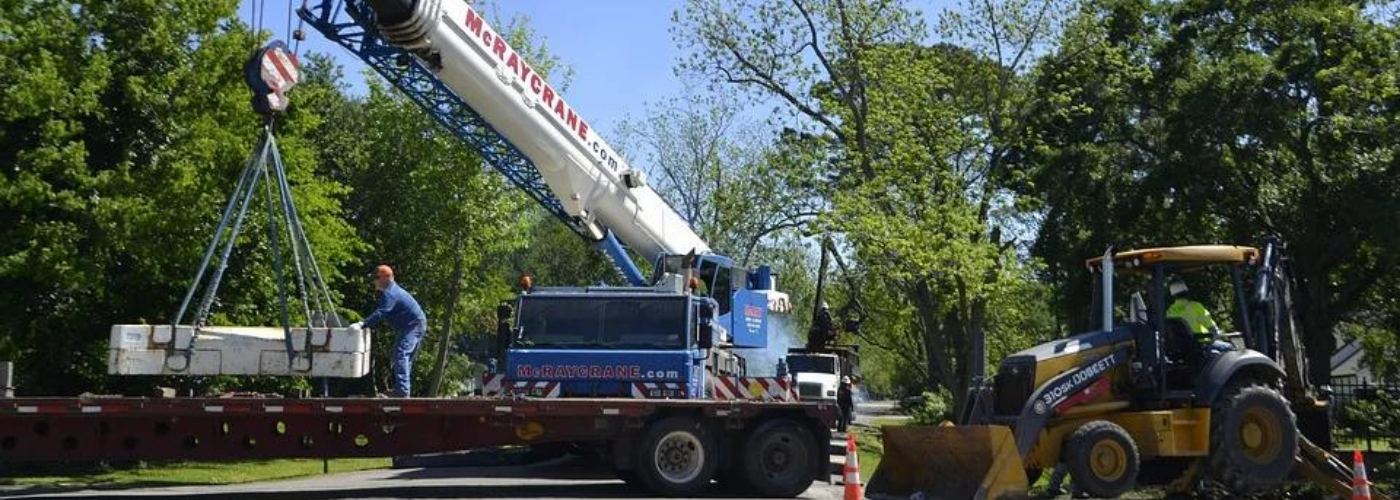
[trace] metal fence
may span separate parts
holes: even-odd
[[[1332,377],[1331,382],[1332,386],[1335,424],[1333,434],[1337,449],[1362,449],[1368,451],[1400,451],[1400,384],[1390,383],[1380,383],[1353,375]]]

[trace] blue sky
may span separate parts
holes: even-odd
[[[615,0],[593,1],[561,0],[497,0],[502,19],[521,14],[529,18],[538,35],[542,36],[552,51],[574,70],[573,80],[566,93],[569,102],[599,130],[609,134],[627,113],[635,116],[644,113],[644,104],[680,94],[683,83],[671,72],[678,53],[669,33],[672,13],[684,0]],[[357,79],[362,65],[352,56],[321,38],[319,33],[307,28],[307,39],[301,50],[330,53],[346,68],[348,76]],[[286,38],[288,0],[263,1],[268,12],[263,16],[264,28],[274,31],[276,38]],[[912,0],[912,4],[925,9],[925,18],[933,22],[940,10],[954,4],[952,0]],[[244,0],[239,16],[251,24],[255,0]]]

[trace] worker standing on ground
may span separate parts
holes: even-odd
[[[1182,278],[1174,277],[1169,285],[1169,290],[1174,299],[1167,312],[1167,319],[1177,319],[1183,321],[1199,346],[1203,349],[1211,351],[1226,351],[1233,350],[1233,346],[1227,342],[1216,340],[1220,330],[1208,310],[1200,303],[1188,297],[1188,289]]]
[[[852,382],[849,376],[843,376],[838,390],[837,401],[840,413],[838,424],[838,431],[845,432],[850,424],[853,420],[854,412],[854,406]]]
[[[374,275],[376,289],[380,291],[381,295],[376,309],[362,322],[352,324],[351,328],[355,329],[387,322],[394,328],[397,334],[391,356],[391,370],[392,388],[391,397],[410,397],[410,390],[413,359],[420,341],[426,332],[426,320],[425,315],[416,300],[395,282],[393,269],[386,265],[381,265],[376,268]]]

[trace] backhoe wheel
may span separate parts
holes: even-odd
[[[808,489],[826,463],[817,461],[818,449],[816,441],[808,429],[795,421],[783,418],[769,421],[759,426],[748,437],[742,450],[743,455],[742,468],[747,483],[754,493],[767,497],[794,497]]]
[[[695,496],[713,479],[718,460],[718,447],[709,430],[693,417],[667,417],[647,427],[642,438],[637,441],[633,463],[637,479],[655,494],[665,496]]]
[[[1093,497],[1106,498],[1115,498],[1130,490],[1135,486],[1140,464],[1139,450],[1129,433],[1118,425],[1108,421],[1092,421],[1082,425],[1071,434],[1067,440],[1064,460],[1074,483],[1083,491]]]
[[[1210,476],[1235,495],[1262,493],[1277,487],[1289,476],[1298,452],[1298,433],[1295,416],[1288,404],[1277,390],[1253,381],[1243,381],[1232,384],[1212,405],[1211,429]]]

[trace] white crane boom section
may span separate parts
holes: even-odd
[[[610,228],[620,241],[648,259],[661,254],[709,253],[710,248],[691,226],[610,146],[543,76],[535,70],[481,15],[462,0],[389,0],[373,2],[380,17],[380,28],[387,40],[418,55],[434,69],[440,79],[536,165],[547,186],[558,198],[568,215],[576,217],[597,240]]]

